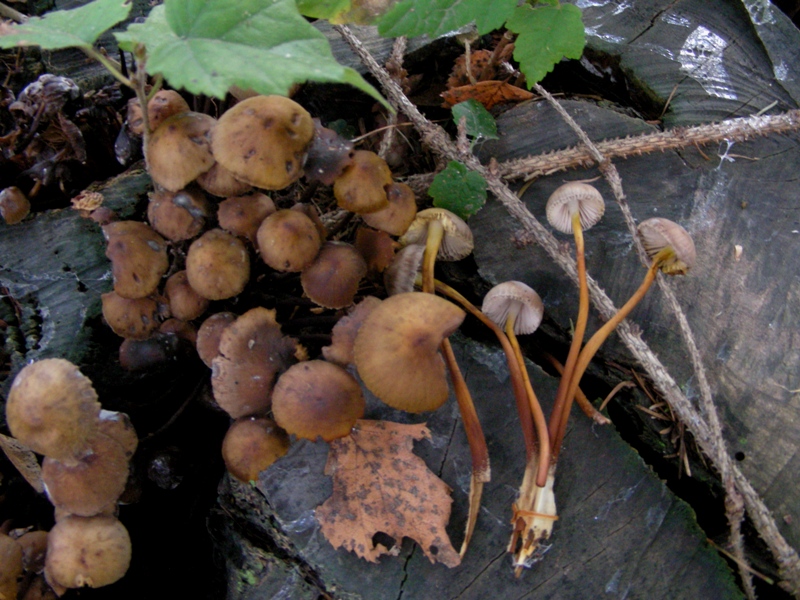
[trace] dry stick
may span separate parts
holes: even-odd
[[[781,570],[781,575],[785,581],[781,587],[800,597],[800,557],[781,534],[770,512],[745,476],[732,464],[726,453],[719,453],[707,424],[695,409],[657,357],[626,320],[617,327],[618,335],[643,367],[676,414],[692,432],[703,451],[716,463],[727,461],[754,525],[770,549]],[[406,114],[418,129],[425,143],[435,151],[451,161],[460,158],[469,168],[485,177],[489,191],[504,205],[509,214],[519,222],[527,235],[537,242],[550,257],[576,285],[578,281],[574,263],[568,253],[562,250],[554,237],[531,213],[504,181],[497,163],[491,163],[486,168],[474,157],[460,157],[445,131],[425,118],[363,45],[346,26],[334,26],[381,85],[392,103]],[[792,111],[778,117],[752,117],[748,119],[751,128],[750,135],[761,135],[800,128],[800,111]],[[588,277],[588,284],[594,305],[605,319],[609,319],[616,311],[614,304],[592,277]],[[704,126],[708,139],[691,139],[688,144],[705,143],[720,135],[724,137],[743,134],[737,127],[731,127],[730,121],[715,125]],[[763,122],[768,130],[763,132],[753,129]],[[544,172],[556,172],[574,164],[553,169],[545,168]],[[775,122],[782,117],[785,126],[778,127]],[[647,152],[649,147],[639,147],[633,151]],[[584,150],[585,156],[592,157]]]
[[[742,565],[747,565],[741,531],[741,524],[744,517],[744,504],[732,478],[730,457],[726,448],[720,424],[703,364],[688,322],[670,286],[668,286],[663,276],[658,276],[658,282],[662,292],[666,294],[670,308],[678,320],[681,333],[688,348],[700,390],[702,405],[713,441],[713,449],[718,457],[715,462],[720,474],[726,493],[725,507],[730,533],[730,541],[739,569],[741,578],[748,598],[755,599],[755,593],[752,582],[752,574]],[[577,135],[589,152],[610,185],[632,237],[640,259],[646,266],[649,262],[623,191],[619,174],[614,165],[602,154],[583,130],[557,101],[541,85],[537,84],[533,88],[548,101]]]
[[[394,143],[397,133],[396,127],[397,121],[397,113],[388,115],[387,122],[388,128],[381,139],[377,154],[382,158],[385,159],[391,148]],[[391,66],[393,71],[397,73],[402,67],[404,55],[407,47],[407,39],[404,35],[395,39],[389,59],[387,61],[387,67]]]

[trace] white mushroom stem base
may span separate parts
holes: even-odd
[[[507,551],[512,553],[516,577],[520,576],[523,568],[528,568],[540,560],[549,547],[544,543],[550,538],[554,523],[558,519],[554,493],[555,463],[548,468],[545,486],[541,487],[536,485],[538,465],[537,456],[532,456],[527,465],[520,489],[520,495],[517,502],[513,504],[513,516],[512,523],[514,527]]]

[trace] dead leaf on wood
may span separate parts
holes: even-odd
[[[453,547],[445,530],[451,511],[451,488],[428,469],[422,459],[412,453],[413,441],[431,437],[426,424],[406,425],[383,421],[359,420],[348,437],[332,442],[325,472],[333,477],[333,494],[315,510],[322,533],[335,548],[344,548],[371,562],[376,562],[382,554],[396,554],[403,537],[410,537],[418,543],[431,562],[439,562],[449,567],[460,565],[460,557]],[[379,543],[373,544],[373,537],[380,532],[393,538],[396,542],[394,551]]]
[[[531,92],[502,81],[491,80],[493,81],[481,81],[474,84],[453,88],[442,93],[445,108],[450,108],[456,104],[470,99],[474,99],[479,102],[488,110],[498,104],[513,102],[520,102],[535,97]]]

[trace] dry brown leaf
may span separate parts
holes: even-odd
[[[0,434],[0,447],[8,459],[12,463],[27,482],[39,493],[44,493],[44,486],[41,474],[41,468],[35,454],[28,448],[12,437]]]
[[[449,567],[460,565],[460,557],[453,547],[445,530],[451,510],[450,488],[426,467],[425,463],[412,452],[414,440],[430,438],[430,432],[424,424],[408,425],[382,421],[359,420],[348,437],[332,442],[325,473],[333,477],[333,494],[315,510],[322,533],[335,548],[344,548],[371,562],[376,562],[382,554],[397,554],[402,537],[410,537],[418,543],[431,562],[439,562]],[[379,531],[395,539],[397,549],[392,550],[379,543],[373,545],[373,537]]]
[[[470,99],[474,99],[482,104],[487,110],[498,104],[523,101],[535,97],[531,92],[502,81],[491,80],[493,81],[481,81],[473,85],[467,85],[450,89],[441,94],[445,108],[450,108],[456,104]]]

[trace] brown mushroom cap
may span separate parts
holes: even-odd
[[[332,185],[335,180],[352,161],[354,150],[354,143],[344,138],[333,130],[322,126],[320,120],[313,119],[315,130],[314,138],[309,148],[305,169],[305,178],[310,181],[319,181],[326,185]]]
[[[378,211],[390,207],[385,188],[393,183],[391,171],[385,161],[372,151],[359,150],[354,153],[352,161],[336,179],[334,183],[333,190],[339,206],[344,209],[361,214]]]
[[[184,189],[177,192],[171,192],[164,190],[157,191],[151,194],[147,212],[147,219],[154,230],[168,239],[174,241],[181,241],[190,239],[199,235],[205,226],[208,210],[208,204],[203,194],[195,189]]]
[[[602,196],[598,190],[591,185],[581,182],[573,181],[560,186],[552,193],[547,202],[546,213],[549,223],[558,231],[569,234],[573,233],[572,224],[572,217],[577,211],[580,215],[580,222],[582,230],[587,230],[597,223],[603,215],[605,207]]]
[[[177,92],[173,90],[167,90],[161,89],[148,102],[148,118],[151,131],[157,129],[163,121],[174,115],[190,111],[190,107],[183,97]]]
[[[660,269],[667,274],[684,274],[695,265],[696,257],[696,250],[692,239],[686,230],[675,222],[663,218],[655,217],[641,222],[638,227],[642,242],[648,255],[653,259],[661,252],[671,248],[667,256],[662,258]]]
[[[99,513],[116,502],[124,490],[128,477],[128,463],[129,457],[122,445],[112,438],[98,431],[89,442],[89,451],[72,467],[46,456],[42,464],[42,477],[47,494],[54,506],[68,513],[83,516],[91,516]]]
[[[5,533],[0,533],[0,598],[12,600],[17,598],[18,587],[18,581],[23,573],[23,549],[20,544]]]
[[[159,333],[170,336],[174,336],[189,343],[192,347],[196,346],[197,340],[197,329],[192,323],[176,318],[169,318],[162,323],[159,327]]]
[[[506,281],[495,286],[485,295],[482,306],[482,312],[501,328],[505,327],[508,316],[513,313],[515,315],[513,329],[515,334],[526,334],[533,333],[540,325],[543,315],[544,308],[540,296],[527,284],[517,281]]]
[[[165,120],[153,132],[148,143],[148,169],[153,181],[167,190],[174,192],[181,190],[201,174],[211,169],[214,163],[210,141],[212,131],[217,121],[209,115],[189,111],[174,115]]]
[[[222,442],[222,455],[228,472],[237,479],[243,482],[257,481],[260,472],[266,469],[278,459],[286,454],[289,448],[290,444],[288,435],[271,420],[266,418],[245,417],[236,420],[229,428]]]
[[[474,242],[472,233],[465,221],[453,213],[441,208],[430,208],[418,212],[416,217],[403,236],[398,240],[401,246],[407,246],[412,244],[425,245],[427,237],[429,223],[435,220],[441,223],[444,230],[444,234],[436,258],[443,261],[454,261],[463,259],[471,253],[474,247]]]
[[[144,223],[136,221],[116,221],[103,226],[103,232],[107,241],[106,256],[111,260],[114,289],[120,296],[133,299],[148,296],[156,290],[161,278],[167,270],[169,265],[166,242],[161,236]]]
[[[417,213],[417,207],[415,195],[411,187],[402,183],[392,183],[386,189],[387,198],[389,203],[388,207],[362,216],[365,223],[370,226],[396,236],[402,236],[414,220]]]
[[[348,314],[340,319],[332,329],[331,344],[322,348],[322,354],[326,360],[344,367],[354,362],[353,349],[357,333],[363,322],[373,309],[382,302],[374,296],[367,296],[349,310]]]
[[[230,171],[235,177],[256,187],[272,190],[283,189],[301,177],[307,149],[314,135],[314,126],[310,114],[301,106],[292,100],[281,96],[255,96],[239,102],[221,116],[213,135],[212,148],[217,162]]]
[[[44,567],[47,542],[47,531],[39,530],[26,532],[16,540],[19,545],[22,549],[22,561],[24,570],[29,573],[41,573]],[[0,552],[0,565],[6,563],[2,557],[3,552]],[[0,584],[1,589],[3,584]]]
[[[390,265],[394,258],[397,244],[385,231],[377,230],[361,226],[356,231],[356,235],[354,243],[355,247],[363,257],[367,264],[369,273],[382,273]]]
[[[214,229],[205,233],[190,245],[186,259],[186,270],[189,283],[198,294],[210,300],[221,300],[238,295],[244,288],[250,278],[250,260],[248,252],[243,242],[231,234],[220,229]]]
[[[359,384],[353,376],[339,366],[319,359],[297,363],[281,375],[275,385],[272,408],[276,422],[289,433],[301,438],[315,440],[320,437],[327,442],[348,435],[356,421],[364,415],[365,401]]]
[[[441,342],[459,327],[465,317],[465,312],[453,304],[432,294],[409,292],[389,297],[373,310],[359,329],[354,346],[354,357],[358,372],[368,389],[389,406],[410,412],[434,411],[445,402],[448,396],[448,387],[445,365],[438,351]]]
[[[221,312],[209,316],[200,326],[197,333],[196,349],[202,361],[210,368],[212,367],[212,362],[219,354],[219,345],[220,339],[225,328],[236,320],[237,316],[233,313],[229,312]]]
[[[288,209],[282,209],[268,216],[262,223],[257,232],[257,240],[260,254],[265,263],[277,271],[297,272],[301,271],[313,261],[320,249],[321,241],[317,228],[311,219],[301,211]]]
[[[48,545],[45,563],[45,575],[50,584],[60,588],[99,587],[111,584],[122,578],[127,571],[131,556],[131,546],[129,534],[125,528],[116,518],[109,516],[82,517],[78,516],[68,516],[59,520],[48,534]]]
[[[0,214],[9,226],[20,222],[30,213],[31,205],[26,195],[17,186],[11,186],[0,191]]]
[[[232,173],[217,162],[215,162],[212,168],[197,177],[195,181],[197,185],[211,195],[223,198],[245,194],[249,192],[253,189],[251,185],[236,178]]]
[[[251,243],[255,244],[257,240],[257,232],[262,222],[277,210],[271,198],[261,193],[255,193],[250,195],[229,197],[219,204],[217,215],[220,227],[233,234],[248,239]]]
[[[126,457],[129,459],[133,456],[138,446],[138,437],[129,416],[125,413],[115,411],[101,410],[98,420],[98,431],[111,438],[121,446]]]
[[[159,310],[158,302],[151,297],[132,299],[124,298],[113,291],[101,295],[103,317],[114,333],[121,337],[139,340],[147,339],[159,326],[158,316]]]
[[[54,358],[41,360],[26,366],[16,376],[9,392],[6,407],[6,420],[13,436],[33,451],[72,465],[86,450],[88,442],[96,427],[96,420],[101,408],[91,381],[79,371],[77,367],[68,361]]]
[[[275,311],[259,307],[246,312],[223,330],[219,345],[219,355],[212,360],[212,388],[216,403],[234,418],[262,413],[270,407],[274,381],[277,375],[293,363],[297,347],[294,340],[283,336],[275,319]]]
[[[327,308],[339,309],[351,305],[356,294],[361,280],[367,274],[367,265],[360,253],[352,245],[342,242],[329,241],[323,244],[316,258],[301,273],[301,283],[305,294],[314,302],[320,306]]]
[[[164,295],[168,298],[171,314],[176,318],[186,321],[190,321],[199,317],[205,312],[209,304],[209,300],[197,293],[190,284],[188,279],[187,272],[184,270],[175,273],[167,279],[164,290]]]

